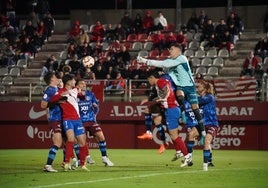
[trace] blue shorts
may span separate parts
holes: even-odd
[[[177,90],[181,90],[183,91],[187,101],[191,104],[198,104],[198,99],[195,86],[177,86]]]
[[[63,127],[65,131],[65,132],[71,129],[74,131],[74,135],[77,136],[84,134],[85,134],[85,130],[84,128],[81,120],[64,120],[63,123]]]
[[[180,115],[181,117],[181,112],[179,107],[173,107],[175,108],[171,108],[165,109],[165,113],[166,123],[168,130],[172,130],[178,128],[178,123]]]

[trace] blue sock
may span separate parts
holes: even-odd
[[[203,158],[204,156],[203,161],[204,163],[208,163],[210,154],[210,150],[203,150]]]
[[[79,154],[79,145],[77,144],[75,144],[74,147],[75,154],[78,160],[80,159]]]
[[[107,156],[107,150],[106,145],[106,141],[101,141],[97,144],[99,144],[99,148],[101,152],[102,157],[103,156]]]
[[[162,124],[156,126],[158,131],[158,133],[160,137],[160,138],[165,144],[166,137],[165,136],[165,132],[164,128]]]
[[[58,150],[58,147],[54,145],[50,148],[48,155],[47,162],[46,164],[48,165],[52,165],[53,162],[55,158],[56,154]]]
[[[192,153],[193,151],[194,143],[196,142],[192,141],[188,141],[187,143],[187,147],[188,153]]]
[[[208,159],[209,160],[207,161],[212,163],[212,153],[211,151]]]
[[[152,118],[150,113],[145,113],[145,121],[146,129],[147,131],[151,131],[152,122]]]

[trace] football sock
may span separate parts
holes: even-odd
[[[53,145],[50,149],[48,154],[47,163],[45,164],[49,165],[53,165],[52,164],[55,158],[56,154],[58,150],[58,147],[55,145]]]
[[[211,151],[208,159],[209,160],[207,161],[212,163],[212,153]]]
[[[200,110],[198,109],[193,109],[194,114],[197,121],[198,121],[198,125],[196,127],[198,131],[200,136],[201,136],[203,131],[205,130],[204,127],[202,117],[200,113]]]
[[[192,141],[188,141],[187,143],[187,147],[188,153],[192,153],[193,151],[194,143],[196,142]]]
[[[204,163],[208,163],[210,154],[210,150],[203,150],[203,161]]]
[[[66,151],[66,145],[64,145],[62,151],[63,149],[63,160],[65,163]]]
[[[177,137],[174,141],[173,139],[173,143],[176,151],[181,150],[181,151],[185,157],[187,154],[188,154],[186,146],[182,139],[179,137]]]
[[[165,134],[165,130],[162,124],[156,126],[157,128],[157,130],[161,140],[165,143],[166,139]]]
[[[72,157],[73,153],[73,147],[74,143],[69,141],[67,141],[66,144],[66,153],[65,162],[68,163],[70,162],[70,158]]]
[[[88,148],[85,144],[83,147],[79,147],[80,152],[79,150],[80,156],[80,166],[84,166],[85,165],[85,161],[87,154]]]
[[[151,132],[152,120],[152,118],[151,113],[145,113],[145,120],[146,130]]]
[[[80,153],[79,144],[74,144],[74,151],[77,158],[79,161],[80,157],[79,155]]]
[[[103,156],[107,156],[107,150],[106,145],[106,141],[101,141],[97,144],[99,144],[99,148],[101,152],[102,157]]]

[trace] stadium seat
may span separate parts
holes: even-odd
[[[17,62],[17,66],[22,68],[26,68],[28,65],[27,60],[25,59],[19,59]]]
[[[141,50],[140,52],[139,50],[138,56],[140,56],[146,58],[147,58],[149,54],[147,50]]]
[[[266,71],[268,68],[268,57],[265,57],[262,65],[263,66],[263,70]]]
[[[217,50],[215,49],[210,49],[209,51],[208,49],[206,56],[210,58],[214,58],[217,57]]]
[[[132,46],[132,50],[137,51],[139,51],[143,49],[143,44],[140,42],[134,42]]]
[[[97,42],[90,42],[89,45],[92,49],[96,49],[95,48],[97,44]]]
[[[199,49],[199,42],[195,41],[191,41],[188,46],[188,49],[191,49],[195,51]]]
[[[63,50],[65,51],[61,51],[59,57],[61,60],[65,60],[67,57],[67,51]]]
[[[32,94],[37,95],[39,95],[44,93],[44,87],[41,85],[37,85],[35,86],[34,86],[32,90]]]
[[[229,57],[229,53],[227,49],[220,49],[218,53],[218,56],[224,58],[228,58]]]
[[[148,51],[150,51],[153,47],[153,43],[151,42],[145,42],[144,45],[144,49]]]
[[[202,36],[202,33],[198,32],[196,34],[195,32],[193,39],[197,41],[200,41],[200,37]]]
[[[212,65],[215,66],[219,67],[223,67],[224,65],[224,59],[220,57],[216,57],[213,61]]]
[[[127,36],[127,41],[132,42],[136,42],[138,39],[137,35],[134,33],[132,33]]]
[[[96,24],[91,24],[89,28],[89,33],[92,33],[93,29],[95,25]]]
[[[154,59],[158,58],[159,54],[159,53],[158,49],[154,49],[154,50],[149,51],[148,58]]]
[[[145,33],[141,33],[137,35],[137,41],[144,42],[148,41],[148,35]]]
[[[84,33],[88,33],[89,29],[88,25],[84,24],[81,24],[80,27],[80,29],[82,29],[86,32]]]
[[[124,43],[120,43],[125,46],[127,50],[131,50],[132,48],[133,43],[131,42],[122,42]]]
[[[0,84],[0,94],[2,95],[6,93],[6,89],[4,85]]]
[[[201,60],[201,65],[204,66],[211,66],[212,64],[212,59],[208,57],[206,57]]]
[[[104,51],[110,50],[109,49],[109,43],[107,42],[102,42],[101,44],[103,52]]]
[[[112,50],[114,47],[117,51],[120,50],[120,43],[118,42],[112,42],[110,45],[109,49]]]
[[[194,55],[194,51],[192,49],[188,49],[184,51],[184,55],[188,57],[193,57]]]
[[[214,79],[213,76],[209,75],[206,75],[202,78],[205,80],[213,80]]]
[[[190,42],[191,41],[193,40],[194,34],[191,32],[187,32],[186,35],[186,41]]]
[[[19,76],[20,74],[20,68],[18,67],[12,67],[9,72],[9,75],[15,77],[15,76]]]
[[[219,75],[219,71],[217,67],[213,66],[211,67],[209,67],[207,73],[207,75],[214,76],[218,76]]]
[[[201,60],[199,58],[195,57],[193,57],[191,61],[192,61],[192,66],[195,67],[199,67],[201,64]]]
[[[4,68],[0,68],[0,76],[4,76],[8,75],[9,71],[8,73],[8,67],[2,67]]]
[[[206,75],[207,71],[206,67],[200,66],[196,68],[195,74],[199,74],[198,73],[202,75]]]
[[[170,54],[169,51],[170,50],[164,50],[161,52],[159,57],[163,59],[164,58],[168,58]]]
[[[197,50],[195,53],[195,57],[200,58],[204,58],[206,54],[205,51],[200,49],[201,50]]]
[[[12,85],[13,84],[13,80],[12,76],[8,75],[8,76],[3,77],[2,82],[3,85]]]
[[[209,41],[202,41],[200,44],[200,48],[204,50],[205,47],[208,42]]]

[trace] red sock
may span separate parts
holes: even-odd
[[[177,137],[174,141],[173,139],[174,146],[176,150],[176,151],[181,150],[181,152],[182,152],[184,156],[188,154],[188,152],[185,144],[181,138],[179,137]]]
[[[89,154],[89,144],[90,143],[86,142],[86,148],[87,148],[86,152],[86,156],[90,155]]]
[[[66,151],[65,162],[68,163],[70,162],[70,158],[72,157],[73,153],[73,142],[71,142],[67,141],[66,146]]]
[[[88,149],[87,145],[83,145],[85,146],[79,148],[80,156],[80,166],[86,165],[85,164],[85,159],[87,155]]]

